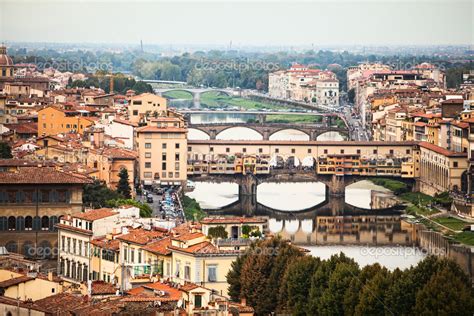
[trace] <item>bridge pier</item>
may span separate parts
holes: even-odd
[[[264,130],[263,133],[263,140],[269,140],[270,136],[270,130]]]
[[[258,181],[255,175],[251,174],[246,174],[241,177],[239,183],[239,198],[242,212],[247,215],[252,216],[256,208],[257,202],[257,189]]]
[[[201,93],[199,92],[194,92],[193,95],[193,104],[195,108],[199,108],[200,106],[200,99]]]
[[[310,141],[316,141],[318,136],[318,132],[315,130],[310,130]]]
[[[330,182],[327,185],[327,193],[331,196],[339,197],[345,195],[345,181],[344,176],[342,176],[332,175]]]
[[[216,140],[217,130],[215,129],[211,129],[209,132],[210,141],[211,140]]]

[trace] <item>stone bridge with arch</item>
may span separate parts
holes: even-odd
[[[345,191],[345,187],[368,178],[361,176],[351,176],[319,175],[313,172],[301,172],[299,173],[286,173],[268,174],[256,176],[252,174],[240,175],[203,175],[189,178],[196,181],[205,181],[217,183],[226,182],[238,183],[238,200],[230,204],[218,209],[208,211],[214,214],[227,214],[252,216],[257,215],[270,215],[284,218],[290,215],[296,218],[307,218],[308,214],[319,215],[336,215],[349,213],[360,215],[369,214],[375,210],[360,208],[349,204],[344,201]],[[257,202],[257,186],[261,183],[269,183],[297,182],[320,182],[325,184],[326,188],[326,197],[324,201],[318,204],[305,209],[293,211],[287,211],[277,210]],[[390,213],[403,207],[395,203],[392,207],[381,208],[376,210],[377,214]]]
[[[261,135],[263,140],[269,140],[272,135],[280,131],[287,130],[297,130],[309,136],[309,140],[317,140],[317,137],[328,132],[337,132],[348,135],[348,128],[343,128],[321,124],[298,124],[276,123],[250,123],[242,124],[244,123],[204,124],[195,124],[189,123],[188,128],[196,129],[205,133],[210,136],[210,140],[215,140],[218,134],[228,129],[238,127],[244,127],[255,131]]]
[[[228,96],[230,96],[234,95],[234,90],[230,89],[226,89],[206,88],[181,88],[178,87],[174,88],[158,88],[154,89],[155,93],[156,93],[162,96],[167,92],[176,91],[183,91],[188,93],[191,94],[194,103],[200,102],[201,95],[208,92],[219,92]]]

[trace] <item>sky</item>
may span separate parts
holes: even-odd
[[[149,44],[199,44],[226,45],[231,41],[237,45],[417,45],[474,45],[474,0],[364,0],[295,0],[278,1],[264,0],[218,0],[205,1],[193,0],[158,1],[62,0],[0,0],[0,41],[11,42],[130,43],[137,43],[141,40]]]

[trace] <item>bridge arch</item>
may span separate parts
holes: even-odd
[[[348,137],[339,131],[334,131],[328,130],[330,131],[325,131],[317,135],[316,138],[317,141],[343,141],[344,139]]]
[[[206,132],[198,128],[189,128],[188,131],[188,140],[210,140],[210,135]]]
[[[257,129],[251,127],[245,126],[228,126],[223,128],[216,131],[216,139],[229,140],[263,140],[264,136],[262,132]],[[227,135],[231,130],[236,130],[240,129],[243,133],[244,130],[247,134],[247,137],[241,138],[233,138]]]
[[[311,140],[311,135],[306,131],[300,129],[292,128],[280,128],[282,129],[277,129],[271,132],[269,136],[269,140],[302,140],[307,141]]]
[[[161,92],[161,95],[164,97],[172,99],[182,99],[191,100],[194,98],[194,94],[193,92],[183,88],[177,88],[175,89],[171,89],[164,91]],[[183,97],[179,97],[179,98],[171,96],[170,97],[170,94],[168,93],[177,92],[184,93]],[[187,95],[187,97],[184,96]]]
[[[232,96],[230,92],[223,89],[208,89],[210,90],[205,90],[200,93],[201,95],[201,96],[206,94],[213,93],[217,95],[218,97],[221,94],[223,94],[227,96]]]

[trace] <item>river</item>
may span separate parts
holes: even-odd
[[[326,259],[333,255],[341,252],[352,258],[362,266],[378,262],[389,269],[404,268],[414,265],[425,257],[424,253],[414,246],[412,225],[402,220],[401,212],[376,210],[394,204],[393,194],[389,191],[368,181],[361,181],[347,187],[343,205],[357,207],[359,211],[355,213],[351,211],[338,211],[336,215],[326,211],[319,212],[317,206],[326,200],[325,187],[322,183],[309,182],[305,183],[262,183],[257,188],[257,203],[278,211],[274,214],[259,214],[258,205],[254,215],[268,217],[268,222],[267,228],[270,233],[280,235],[309,250],[311,254]],[[197,200],[203,209],[212,214],[238,200],[238,185],[233,183],[221,183],[195,182],[195,190],[186,194]],[[299,210],[309,210],[298,214]]]

